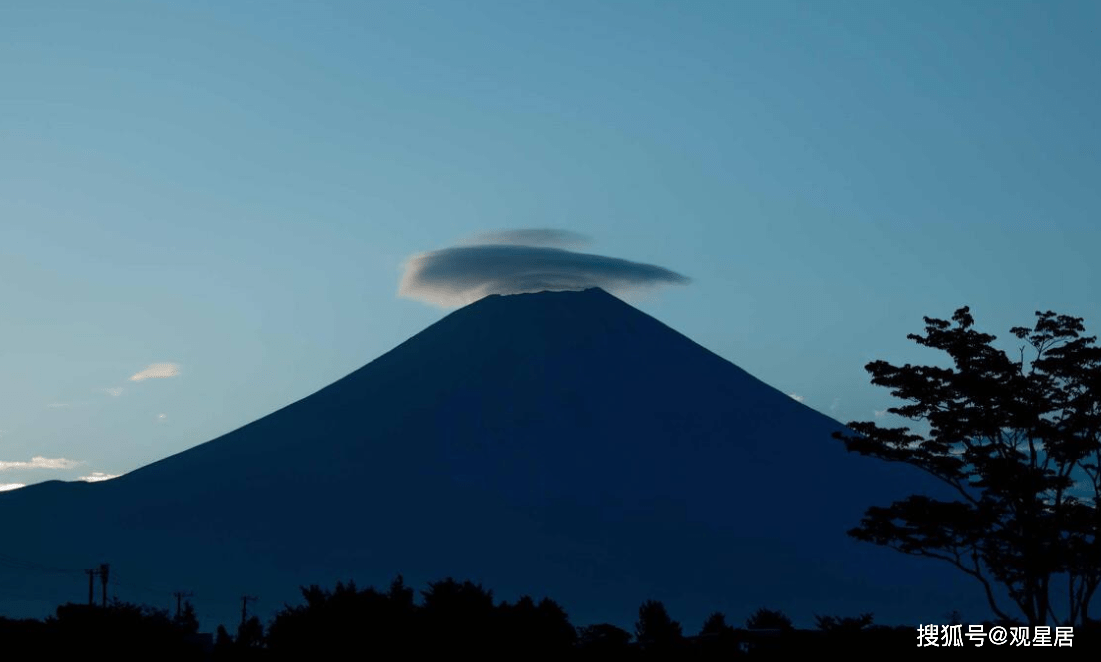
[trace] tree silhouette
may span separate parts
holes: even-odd
[[[412,589],[406,587],[400,575],[392,583],[387,593],[381,593],[373,588],[358,589],[352,580],[347,583],[337,582],[334,590],[330,591],[315,585],[300,588],[305,604],[281,610],[271,623],[267,637],[268,648],[274,656],[289,659],[300,659],[311,656],[338,657],[349,655],[369,655],[377,651],[397,652],[410,649],[415,612]]]
[[[511,657],[529,657],[543,655],[561,657],[568,654],[576,639],[576,631],[569,622],[566,612],[555,602],[546,597],[537,604],[528,596],[523,596],[513,605],[502,603],[498,608],[500,621],[499,636],[503,647]]]
[[[217,659],[224,659],[233,657],[233,648],[234,644],[233,639],[224,625],[219,624],[216,630],[214,646],[213,657]]]
[[[59,606],[56,610],[56,616],[47,619],[45,645],[34,657],[57,659],[86,655],[90,650],[99,651],[105,656],[126,659],[162,659],[167,660],[198,659],[202,654],[195,642],[187,640],[188,633],[173,623],[166,610],[115,600],[105,607],[71,603]]]
[[[186,634],[196,634],[199,630],[199,624],[196,612],[194,607],[190,601],[184,601],[182,609],[179,614],[173,617],[173,624]]]
[[[1010,332],[1025,343],[1014,357],[991,346],[996,337],[976,331],[968,307],[956,310],[951,321],[925,317],[925,335],[908,335],[918,344],[947,353],[953,367],[894,365],[881,360],[866,364],[873,384],[890,388],[892,394],[906,403],[886,411],[929,426],[926,434],[913,433],[909,427],[887,428],[868,421],[848,423],[854,434],[838,433],[850,451],[918,467],[952,488],[954,501],[916,494],[886,507],[871,507],[850,535],[906,553],[944,560],[978,581],[994,614],[1009,621],[1009,615],[995,589],[1000,585],[1031,626],[1049,622],[1088,623],[1088,606],[1101,580],[1101,519],[1097,510],[1101,491],[1101,352],[1093,337],[1084,337],[1083,319],[1037,311],[1034,328],[1014,327]],[[1052,602],[1055,595],[1060,602],[1060,613]]]
[[[564,610],[547,597],[537,603],[529,597],[523,597],[514,604],[494,605],[492,592],[470,581],[460,582],[450,578],[431,583],[422,594],[423,604],[415,605],[413,592],[398,575],[385,594],[372,588],[358,589],[354,582],[338,583],[332,591],[315,586],[301,587],[304,604],[286,607],[278,613],[270,625],[266,639],[268,651],[275,659],[331,658],[351,656],[368,657],[381,655],[407,657],[432,657],[438,654],[473,654],[478,656],[527,658],[545,655],[568,657],[577,636]]]
[[[724,636],[733,633],[734,628],[726,623],[725,616],[722,612],[714,612],[706,620],[700,632],[700,635]]]
[[[714,612],[706,619],[693,647],[696,659],[727,659],[741,654],[740,643],[735,628],[727,624],[725,616],[722,612]]]
[[[581,652],[592,655],[595,659],[606,659],[613,656],[619,657],[627,652],[631,636],[629,632],[612,624],[601,623],[577,628],[578,647]]]
[[[429,588],[422,592],[421,623],[425,631],[432,633],[431,641],[427,642],[433,654],[447,650],[480,653],[485,651],[488,646],[496,644],[499,625],[491,591],[469,581],[459,582],[449,577],[443,580],[429,583]]]
[[[823,616],[815,615],[815,619],[817,628],[825,632],[852,633],[858,632],[872,625],[874,618],[872,613],[864,613],[857,617],[849,617]]]
[[[786,631],[793,630],[793,624],[789,617],[785,615],[782,611],[763,608],[760,608],[746,620],[746,627],[749,629],[776,629]]]
[[[412,610],[414,606],[414,589],[405,585],[403,576],[399,573],[391,583],[387,595],[388,600],[395,608]]]
[[[644,648],[665,650],[677,646],[683,640],[681,625],[670,618],[662,602],[654,600],[647,600],[639,607],[639,616],[635,626],[637,640]]]
[[[260,649],[264,644],[264,629],[262,624],[257,616],[252,616],[238,626],[238,632],[235,644],[238,649]]]

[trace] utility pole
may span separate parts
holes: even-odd
[[[100,566],[98,571],[101,579],[102,591],[102,603],[105,608],[107,605],[107,589],[109,574],[109,564],[103,562]]]
[[[84,571],[88,576],[88,602],[89,606],[94,606],[94,577],[98,574],[98,570],[94,569],[87,569]]]
[[[194,593],[192,592],[187,592],[177,591],[172,594],[176,597],[177,601],[176,618],[179,619],[181,615],[181,602],[182,598],[193,597]]]
[[[247,603],[256,601],[258,599],[256,596],[242,595],[242,601],[241,624],[244,625],[247,619]]]

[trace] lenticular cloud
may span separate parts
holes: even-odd
[[[551,247],[568,249],[581,247],[590,243],[590,238],[579,233],[558,229],[538,228],[534,229],[525,229],[505,230],[480,233],[460,243],[464,245],[513,245]]]
[[[599,255],[582,253],[551,247],[501,243],[453,247],[414,255],[407,260],[398,295],[445,307],[463,306],[491,294],[514,294],[545,291],[582,290],[597,286],[615,294],[690,282],[687,277],[659,266]],[[552,231],[511,231],[510,235]]]

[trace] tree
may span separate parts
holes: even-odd
[[[370,657],[380,651],[406,651],[414,640],[412,633],[415,616],[413,592],[399,575],[391,584],[388,592],[382,593],[371,587],[359,590],[354,581],[336,583],[334,590],[323,589],[317,585],[299,587],[305,604],[292,607],[288,605],[275,616],[267,630],[266,643],[269,652],[288,659],[300,659],[312,656],[326,659],[350,655]]]
[[[647,600],[639,607],[639,618],[635,626],[637,641],[645,647],[657,649],[665,649],[679,644],[682,639],[682,629],[679,622],[672,620],[662,602],[654,600]]]
[[[442,580],[429,583],[429,589],[421,591],[422,601],[420,626],[426,635],[423,650],[426,656],[431,657],[445,653],[457,653],[482,655],[499,643],[499,614],[494,605],[492,591],[468,580],[461,582],[449,577]]]
[[[1005,620],[1013,620],[996,588],[1001,587],[1029,625],[1064,622],[1072,625],[1088,623],[1089,604],[1101,580],[1101,471],[1101,349],[1084,332],[1083,319],[1039,311],[1033,328],[1015,327],[1010,332],[1023,342],[1015,357],[991,346],[996,337],[976,331],[967,307],[956,310],[951,321],[925,317],[925,335],[908,335],[918,344],[947,353],[952,367],[895,365],[879,360],[866,365],[873,384],[886,387],[906,403],[887,412],[919,423],[928,430],[920,434],[909,427],[883,428],[872,422],[849,422],[850,433],[836,433],[851,452],[916,466],[951,487],[953,501],[916,494],[885,507],[870,507],[850,536],[910,554],[944,560],[978,581],[994,614]]]
[[[606,658],[613,655],[622,656],[628,651],[631,636],[629,632],[611,624],[602,623],[578,628],[577,633],[578,646],[581,651],[592,654],[597,657]]]
[[[254,615],[250,617],[239,625],[236,640],[236,644],[237,648],[250,649],[256,649],[261,648],[264,644],[264,628],[258,617]]]
[[[692,646],[693,656],[689,659],[728,659],[732,657],[738,657],[742,654],[741,644],[743,640],[739,637],[734,627],[727,623],[725,615],[721,612],[713,612],[706,619]]]
[[[186,634],[193,635],[199,631],[199,624],[196,612],[193,604],[189,601],[184,601],[182,611],[175,616],[172,620],[173,624]]]
[[[228,632],[224,625],[219,624],[216,631],[215,645],[215,649],[228,654],[228,651],[233,647],[233,641],[232,637]]]
[[[789,631],[793,629],[793,624],[789,617],[781,611],[768,609],[761,607],[745,621],[747,629],[776,629],[785,631]]]
[[[700,636],[728,636],[734,632],[734,628],[726,623],[725,616],[722,612],[713,612],[706,620],[700,632]]]
[[[835,633],[854,633],[859,632],[872,625],[874,620],[874,615],[871,613],[864,613],[856,617],[824,616],[815,615],[815,620],[817,628],[821,631]]]
[[[36,656],[51,659],[60,659],[86,655],[89,650],[99,651],[108,658],[174,660],[201,658],[202,652],[187,632],[173,622],[166,610],[122,601],[115,598],[106,606],[68,603],[57,607],[56,616],[46,619],[44,640]],[[4,650],[5,658],[11,655],[6,644]]]

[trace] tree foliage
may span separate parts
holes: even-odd
[[[656,600],[647,600],[639,608],[639,618],[635,625],[637,641],[644,646],[655,648],[667,648],[682,642],[682,629],[680,624],[669,616],[663,603]]]
[[[864,613],[856,617],[828,616],[815,615],[815,622],[818,629],[824,632],[855,633],[865,629],[873,624],[875,616],[871,613]]]
[[[953,488],[954,500],[944,500],[917,494],[885,507],[871,507],[850,535],[906,553],[944,560],[978,581],[992,610],[1002,619],[1013,620],[998,586],[1032,626],[1052,622],[1087,624],[1089,604],[1101,580],[1101,520],[1098,507],[1101,496],[1101,349],[1084,332],[1083,319],[1037,311],[1034,327],[1014,327],[1010,332],[1023,343],[1013,356],[992,346],[995,336],[977,331],[967,307],[956,310],[951,321],[925,317],[925,335],[909,334],[916,343],[946,353],[952,366],[894,365],[881,360],[866,364],[873,384],[886,387],[905,403],[887,412],[923,424],[924,433],[905,427],[881,427],[873,422],[849,422],[853,434],[838,433],[850,451],[918,467]]]
[[[199,621],[193,604],[189,601],[184,601],[182,610],[172,619],[173,624],[182,631],[187,634],[195,635],[199,630]]]
[[[404,584],[400,574],[391,584],[388,592],[383,593],[372,588],[358,589],[354,581],[337,582],[333,591],[316,585],[299,587],[305,604],[293,607],[288,606],[277,614],[269,627],[267,639],[269,649],[288,659],[302,659],[313,656],[338,657],[342,654],[365,655],[372,651],[385,650],[407,654],[411,644],[414,614],[413,590]]]
[[[384,653],[390,656],[433,659],[461,654],[478,657],[527,659],[542,654],[559,657],[571,651],[577,636],[564,609],[552,599],[544,598],[537,602],[529,596],[523,596],[513,604],[503,602],[495,605],[492,591],[468,580],[461,582],[451,578],[429,583],[428,589],[421,592],[422,604],[415,604],[413,591],[399,574],[386,593],[371,588],[359,589],[354,582],[337,582],[334,591],[315,586],[301,587],[304,604],[287,607],[277,614],[269,629],[267,640],[269,652],[279,659],[373,657]]]
[[[785,631],[789,631],[793,629],[793,624],[790,618],[780,610],[774,610],[762,607],[753,613],[746,621],[746,627],[749,629],[776,629]]]
[[[577,628],[577,637],[579,649],[583,652],[606,659],[614,655],[621,655],[627,651],[631,637],[629,632],[612,624],[602,623]]]
[[[55,616],[46,619],[44,636],[32,656],[37,659],[68,659],[88,655],[88,651],[97,651],[103,656],[116,659],[199,660],[203,653],[190,637],[193,633],[172,620],[166,610],[113,599],[107,606],[68,603],[57,607]],[[21,659],[10,646],[11,642],[6,640],[1,656],[13,659]]]
[[[237,637],[234,644],[239,648],[248,649],[260,649],[265,645],[264,629],[263,625],[257,616],[252,616],[239,625]]]
[[[699,635],[724,636],[734,633],[734,628],[726,623],[725,615],[721,612],[714,612],[706,619]]]

